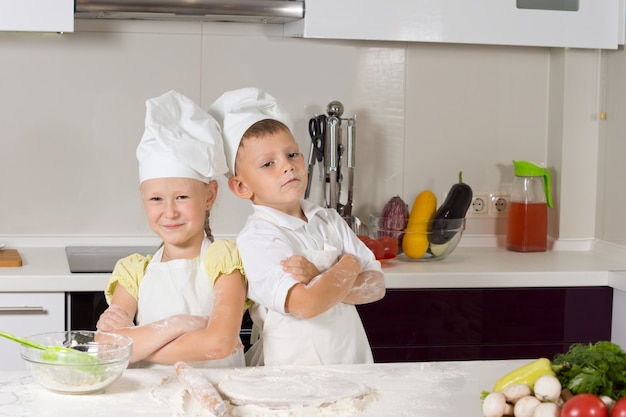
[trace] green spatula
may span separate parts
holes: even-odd
[[[86,353],[70,348],[59,346],[47,346],[31,340],[17,336],[7,332],[0,331],[0,336],[26,346],[43,351],[41,358],[45,361],[50,362],[58,362],[70,364],[81,365],[96,364],[102,362],[98,358]]]

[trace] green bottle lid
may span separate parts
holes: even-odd
[[[522,177],[543,177],[544,184],[544,188],[546,195],[546,199],[548,207],[553,207],[552,203],[551,194],[550,177],[550,173],[548,169],[526,161],[513,161],[514,168],[514,172],[515,176]]]

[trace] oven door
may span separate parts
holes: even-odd
[[[96,292],[72,292],[66,293],[67,319],[67,330],[96,330],[96,324],[100,316],[108,306],[104,295],[104,291]]]

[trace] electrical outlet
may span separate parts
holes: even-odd
[[[491,193],[489,201],[489,213],[493,216],[501,216],[506,215],[510,201],[510,195],[501,193]]]
[[[485,215],[489,215],[490,198],[489,194],[474,194],[469,209],[468,207],[467,215],[474,216]]]

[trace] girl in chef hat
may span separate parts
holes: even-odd
[[[134,341],[131,362],[170,364],[180,361],[192,362],[195,366],[218,367],[246,366],[239,334],[246,298],[246,289],[241,262],[234,241],[220,240],[214,242],[209,225],[209,212],[216,199],[218,185],[214,177],[225,173],[227,169],[219,127],[213,118],[189,99],[173,90],[164,95],[148,100],[144,134],[137,149],[141,196],[151,229],[162,239],[163,244],[154,255],[143,256],[136,254],[118,261],[105,292],[110,306],[102,315],[97,325],[98,330],[111,331],[132,337]]]
[[[229,165],[229,188],[236,196],[252,201],[254,211],[237,237],[237,243],[248,279],[248,296],[254,303],[251,309],[255,332],[259,338],[245,355],[248,365],[307,365],[373,362],[371,350],[355,304],[372,302],[382,298],[385,292],[384,281],[380,264],[335,210],[323,208],[303,199],[307,184],[307,171],[304,158],[289,128],[289,117],[281,111],[273,97],[255,88],[245,88],[224,93],[208,110],[222,125],[226,158]]]

